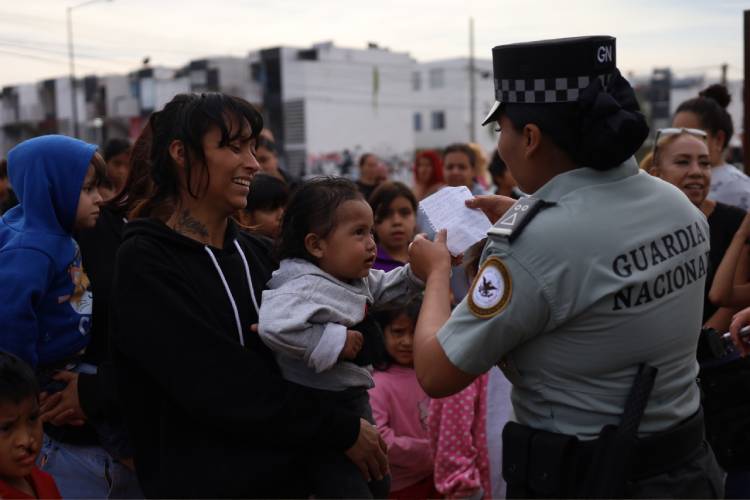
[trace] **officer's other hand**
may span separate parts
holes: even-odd
[[[387,447],[376,428],[364,419],[360,419],[360,432],[354,445],[345,452],[346,456],[358,467],[366,480],[369,481],[373,478],[380,481],[389,471],[387,456]]]
[[[744,357],[750,354],[750,346],[745,342],[744,342],[740,336],[740,330],[744,327],[750,324],[750,308],[746,308],[735,314],[730,325],[730,331],[732,339],[741,356]]]
[[[465,205],[469,208],[482,210],[489,219],[494,224],[509,208],[515,204],[517,200],[509,197],[498,195],[479,195],[465,201]]]
[[[444,229],[437,233],[434,241],[431,241],[422,234],[418,235],[409,246],[409,263],[412,270],[418,278],[426,282],[429,276],[436,272],[444,272],[450,275],[451,263],[451,256],[446,246],[447,236],[447,231]]]

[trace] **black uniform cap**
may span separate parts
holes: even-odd
[[[616,69],[615,38],[608,36],[589,36],[538,41],[497,46],[493,48],[493,70],[496,102],[481,125],[496,120],[501,105],[505,103],[536,104],[564,103],[578,100],[579,95],[597,76],[609,74]]]

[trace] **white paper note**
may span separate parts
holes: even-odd
[[[491,228],[491,223],[484,213],[477,209],[470,209],[465,206],[465,200],[474,197],[466,186],[459,187],[445,187],[434,194],[421,201],[419,205],[433,229],[437,232],[442,229],[447,229],[447,246],[451,254],[455,256],[462,254],[472,245],[486,237],[486,233]]]

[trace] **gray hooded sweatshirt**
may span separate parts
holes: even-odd
[[[380,270],[371,270],[368,277],[346,282],[337,279],[312,263],[302,259],[283,259],[263,292],[259,316],[259,334],[264,343],[275,352],[284,378],[298,384],[322,390],[339,391],[354,387],[370,388],[375,385],[368,369],[338,358],[345,344],[347,329],[363,320],[368,304],[371,310],[386,309],[403,305],[423,290],[425,284],[414,275],[408,264],[387,273]]]

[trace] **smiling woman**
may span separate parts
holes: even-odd
[[[250,328],[257,322],[262,289],[276,266],[267,244],[257,237],[239,232],[229,216],[245,207],[248,190],[259,167],[254,150],[255,139],[262,128],[262,116],[245,100],[220,94],[177,95],[163,110],[153,114],[133,150],[133,171],[143,173],[128,192],[130,213],[117,259],[113,289],[112,338],[120,395],[133,442],[136,471],[146,497],[306,497],[309,490],[299,468],[311,450],[344,453],[363,469],[385,467],[385,456],[378,443],[377,431],[356,416],[332,407],[322,407],[315,392],[284,381],[271,353]]]

